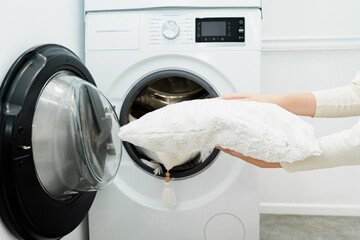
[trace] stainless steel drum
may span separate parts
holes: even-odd
[[[199,85],[191,80],[185,78],[177,77],[166,77],[157,79],[147,87],[146,93],[137,99],[136,101],[144,106],[154,109],[158,109],[167,105],[183,101],[197,99],[201,99],[205,98],[210,97],[207,91]]]

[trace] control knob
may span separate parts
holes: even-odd
[[[180,28],[178,24],[175,21],[171,20],[167,20],[162,26],[162,34],[165,38],[169,40],[173,40],[177,38],[180,33]]]

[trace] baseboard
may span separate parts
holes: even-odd
[[[267,214],[284,214],[307,215],[314,215],[349,216],[360,216],[360,205],[345,205],[315,204],[302,204],[290,203],[292,204],[286,203],[260,203],[260,213]]]

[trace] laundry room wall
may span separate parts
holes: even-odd
[[[356,0],[263,0],[263,36],[262,89],[263,93],[283,93],[305,92],[348,85],[360,67],[360,1]],[[260,169],[260,187],[261,213],[344,215],[360,216],[360,166],[353,166],[296,173],[288,173],[282,169]],[[318,137],[333,133],[352,126],[358,121],[360,117],[324,119],[317,119],[303,118],[314,126]]]
[[[30,1],[26,0],[5,0],[0,2],[0,28],[1,32],[0,43],[0,81],[1,83],[6,73],[16,58],[29,48],[35,45],[50,43],[55,43],[63,45],[70,49],[83,59],[84,32],[83,21],[83,1],[65,0],[34,0]],[[82,225],[71,234],[62,239],[71,240],[75,240],[88,239],[86,235],[86,226]],[[0,239],[5,240],[15,239],[8,232],[0,219]]]
[[[0,27],[1,31],[0,44],[0,79],[2,80],[13,62],[20,55],[29,48],[36,45],[48,43],[54,43],[61,44],[67,47],[83,59],[84,34],[83,19],[83,1],[63,0],[34,0],[30,1],[22,0],[5,0],[0,2]]]

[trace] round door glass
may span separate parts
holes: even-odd
[[[43,88],[37,102],[32,125],[32,145],[34,160],[38,178],[46,192],[56,198],[62,198],[79,192],[103,189],[111,183],[115,176],[119,167],[121,156],[121,142],[118,137],[119,125],[116,113],[107,99],[92,85],[71,73],[66,71],[61,71],[52,77]]]

